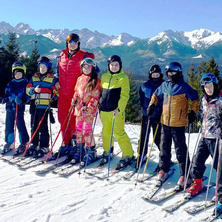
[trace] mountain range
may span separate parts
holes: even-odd
[[[205,29],[194,30],[189,32],[166,30],[151,38],[143,39],[138,38],[126,33],[122,33],[117,36],[111,36],[95,31],[91,31],[85,28],[80,30],[76,29],[71,30],[65,29],[47,29],[33,30],[28,24],[20,23],[14,27],[5,22],[0,22],[0,46],[7,42],[9,32],[13,32],[17,34],[17,40],[20,46],[21,51],[23,55],[30,55],[36,41],[37,42],[40,55],[48,55],[54,62],[61,50],[65,48],[65,40],[68,34],[75,33],[80,36],[81,48],[91,51],[95,54],[97,62],[102,70],[106,70],[106,62],[108,57],[113,54],[117,54],[122,57],[124,69],[134,73],[140,76],[146,74],[150,66],[155,63],[159,64],[163,68],[168,63],[172,61],[177,61],[181,63],[185,72],[187,72],[191,63],[198,66],[201,61],[207,61],[213,56],[220,69],[221,68],[222,54],[222,33],[218,32],[215,32]]]

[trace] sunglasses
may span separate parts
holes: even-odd
[[[203,79],[202,79],[200,83],[201,83],[202,87],[203,86],[207,83],[209,83],[213,82],[212,78],[208,77],[207,77]]]
[[[77,42],[79,41],[71,40],[70,39],[69,44],[75,43],[73,44],[75,44],[79,43]]]

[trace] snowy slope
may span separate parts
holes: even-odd
[[[137,183],[135,188],[135,179],[129,182],[124,180],[115,181],[118,175],[110,178],[110,181],[103,181],[84,175],[83,170],[79,176],[79,173],[74,174],[67,179],[51,173],[47,174],[43,177],[35,175],[34,171],[45,166],[27,169],[26,171],[22,171],[15,166],[0,160],[0,170],[1,174],[0,181],[0,222],[33,222],[67,222],[96,221],[105,222],[110,221],[114,222],[119,221],[141,222],[144,221],[161,222],[198,221],[208,215],[212,212],[212,208],[195,216],[192,216],[183,211],[184,207],[203,201],[205,197],[204,195],[195,199],[171,214],[164,212],[162,208],[180,198],[183,194],[178,195],[171,199],[158,205],[146,202],[141,198],[152,186],[155,181],[151,180],[144,184]],[[131,140],[134,149],[136,152],[140,128],[138,125],[130,125],[126,124],[126,130]],[[0,123],[0,139],[1,150],[4,140],[5,105],[0,104],[0,110],[1,114]],[[162,192],[167,191],[167,189],[173,188],[179,176],[179,170],[176,166],[176,172],[163,187]],[[158,160],[158,150],[155,146],[152,152],[152,157],[148,165],[148,173],[153,170]],[[191,134],[190,141],[190,152],[193,153],[193,149],[197,138],[197,134]],[[59,125],[57,121],[52,127],[53,131],[53,139],[55,138],[59,129]],[[25,115],[27,124],[30,133],[29,122],[30,118],[27,107]],[[100,135],[101,131],[101,125],[97,123],[95,135]],[[209,166],[211,160],[209,157],[206,174],[209,174]],[[172,159],[176,162],[174,148],[172,151]],[[210,189],[209,198],[214,195],[214,189]],[[56,145],[56,150],[60,146],[61,138]],[[120,149],[115,142],[115,150]],[[212,180],[215,181],[215,171]]]

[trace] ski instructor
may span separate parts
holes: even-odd
[[[81,74],[81,69],[80,62],[85,58],[89,57],[94,59],[94,54],[80,49],[80,37],[76,34],[72,33],[67,36],[66,41],[66,49],[62,50],[60,54],[58,66],[58,73],[59,83],[57,86],[59,89],[60,96],[58,100],[58,119],[61,125],[61,128],[63,141],[62,145],[59,150],[59,155],[62,156],[67,155],[72,148],[71,142],[73,135],[75,131],[75,118],[73,114],[67,127],[67,123],[63,124],[67,120],[67,116],[71,105],[71,101],[74,93],[74,89],[76,84],[77,79]]]

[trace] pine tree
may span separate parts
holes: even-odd
[[[193,64],[191,64],[189,71],[187,74],[188,76],[188,82],[190,86],[194,89],[198,91],[199,96],[202,96],[202,92],[201,87],[199,83],[201,77],[200,76],[195,70],[195,68]]]
[[[31,57],[22,58],[22,62],[25,64],[27,69],[26,78],[29,79],[33,76],[33,74],[37,72],[38,68],[38,63],[37,61],[39,57],[40,57],[38,48],[37,43],[37,41],[35,41],[34,49],[33,50],[31,55],[29,56]]]
[[[19,46],[16,42],[16,34],[14,33],[9,33],[9,38],[5,48],[3,48],[3,52],[1,54],[1,64],[2,62],[1,70],[1,74],[0,72],[1,78],[1,95],[4,94],[4,90],[7,84],[12,78],[12,64],[19,59],[19,53],[20,51]]]
[[[216,63],[213,57],[209,60],[209,61],[207,65],[206,66],[206,73],[212,73],[217,77],[218,81],[218,85],[221,90],[222,85],[222,81],[220,77],[220,71],[217,64]]]
[[[126,112],[126,121],[128,121],[132,123],[139,122],[140,118],[140,108],[139,99],[139,95],[136,83],[133,78],[133,74],[131,73],[127,73],[127,72],[125,73],[129,76],[130,84],[130,98],[126,107],[125,114]]]

